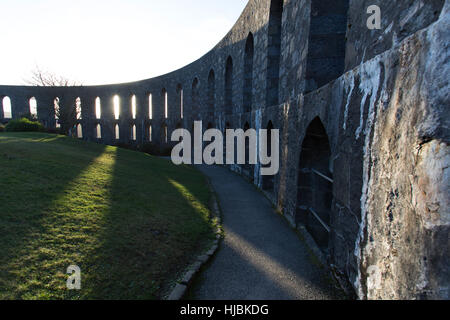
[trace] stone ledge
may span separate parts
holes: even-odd
[[[170,301],[179,300],[183,297],[187,289],[187,286],[182,284],[177,284],[173,291],[172,292],[167,299],[168,300]]]

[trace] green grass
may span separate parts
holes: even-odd
[[[160,299],[191,261],[191,256],[203,248],[214,236],[207,206],[210,194],[203,176],[196,169],[186,166],[176,167],[167,161],[144,154],[123,149],[84,142],[61,136],[36,133],[0,133],[0,299]],[[79,265],[82,273],[82,288],[79,292],[66,290],[67,270],[68,265]]]

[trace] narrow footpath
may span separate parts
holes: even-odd
[[[209,177],[217,195],[222,211],[225,236],[219,250],[212,261],[199,276],[188,296],[193,299],[206,300],[306,300],[341,299],[345,297],[336,290],[332,284],[330,278],[310,254],[306,246],[283,218],[276,213],[268,200],[252,185],[236,174],[223,167],[213,166],[199,166],[200,170]]]

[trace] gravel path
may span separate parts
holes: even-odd
[[[337,299],[341,297],[333,287],[322,269],[311,258],[305,245],[282,217],[275,213],[269,201],[250,184],[242,178],[223,167],[211,166],[199,166],[200,170],[209,177],[218,197],[222,211],[225,236],[220,248],[212,262],[201,274],[188,295],[191,299],[206,300],[292,300]]]

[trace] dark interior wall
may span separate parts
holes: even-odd
[[[306,84],[305,91],[310,92],[339,77],[344,72],[345,62],[346,30],[347,32],[347,17],[349,0],[311,0],[310,18],[309,39],[306,73]]]
[[[283,0],[271,0],[270,5],[270,12],[268,26],[268,35],[267,58],[267,71],[266,78],[267,76],[266,93],[266,106],[278,105],[279,101],[279,87],[280,65],[281,48],[282,22],[284,2]]]

